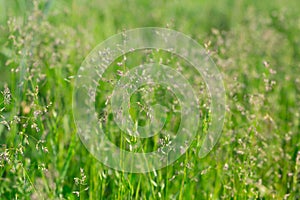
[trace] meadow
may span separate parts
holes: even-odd
[[[16,0],[12,1],[0,0],[0,184],[0,199],[185,199],[300,199],[300,8],[300,3],[296,0],[281,1],[277,0],[255,1],[239,0],[210,1],[198,0],[173,1],[65,0]],[[121,148],[131,151],[148,152],[157,150],[159,143],[168,144],[176,134],[180,121],[179,106],[175,95],[158,85],[141,87],[130,99],[131,105],[129,113],[139,126],[147,124],[147,105],[158,103],[168,108],[166,125],[163,130],[171,134],[162,134],[150,139],[138,139],[127,135],[114,122],[109,103],[112,90],[122,75],[140,63],[162,63],[177,69],[189,80],[199,99],[200,125],[196,136],[188,150],[177,160],[169,166],[147,173],[128,173],[112,169],[104,165],[89,153],[78,136],[72,108],[73,99],[74,79],[81,64],[94,47],[111,36],[122,31],[140,27],[162,27],[177,30],[189,36],[202,45],[214,62],[222,75],[226,93],[226,113],[222,134],[217,144],[205,158],[199,158],[198,154],[202,140],[210,123],[210,98],[203,79],[191,68],[187,62],[166,52],[158,51],[137,51],[117,59],[104,74],[97,89],[95,106],[101,123],[109,139]]]

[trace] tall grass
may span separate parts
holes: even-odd
[[[182,1],[91,1],[80,0],[55,1],[51,0],[35,1],[23,1],[0,1],[1,9],[0,44],[0,181],[0,199],[214,199],[300,199],[300,124],[299,120],[300,94],[300,49],[300,19],[297,1],[254,1]],[[112,170],[101,164],[89,154],[77,136],[71,108],[74,77],[82,61],[92,48],[109,36],[127,29],[145,26],[160,26],[175,29],[191,36],[204,46],[218,66],[223,76],[227,94],[226,118],[222,137],[212,152],[205,159],[199,159],[197,155],[203,134],[209,123],[208,95],[203,81],[195,76],[193,69],[181,71],[193,84],[200,100],[202,123],[197,137],[187,152],[173,164],[160,170],[144,174],[131,174]],[[187,63],[165,52],[136,52],[125,59],[120,57],[105,74],[98,89],[97,108],[108,133],[113,133],[111,140],[123,147],[129,149],[139,142],[143,146],[135,151],[148,151],[155,150],[157,141],[168,142],[168,138],[139,141],[120,132],[109,115],[103,108],[115,83],[120,77],[120,65],[124,73],[139,62],[161,62],[179,69],[186,69]],[[167,128],[170,132],[175,131],[179,124],[174,97],[163,88],[156,86],[154,92],[148,88],[140,89],[131,99],[133,106],[131,112],[132,117],[144,123],[146,112],[140,112],[142,107],[152,100],[166,105],[172,110]]]

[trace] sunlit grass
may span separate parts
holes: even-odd
[[[124,1],[60,1],[44,0],[39,3],[28,1],[1,1],[0,52],[0,199],[178,199],[300,199],[300,194],[300,102],[300,19],[297,1],[282,2],[278,1],[215,1]],[[192,83],[200,100],[201,110],[201,124],[197,137],[187,152],[172,165],[154,172],[143,174],[132,174],[115,171],[103,165],[90,155],[78,138],[72,112],[72,91],[74,84],[74,78],[81,63],[91,50],[100,42],[112,35],[127,29],[146,26],[156,26],[172,28],[191,36],[204,46],[222,73],[226,89],[226,116],[222,137],[212,152],[205,159],[199,159],[197,155],[209,121],[209,100],[204,82],[191,70],[181,71]],[[113,122],[111,115],[105,115],[103,108],[116,82],[126,70],[141,62],[161,62],[179,70],[185,69],[188,64],[164,52],[153,52],[143,55],[143,51],[128,55],[125,62],[122,57],[114,63],[100,82],[97,106],[108,134],[117,133],[110,139],[128,149],[139,141],[122,133],[122,140],[120,130]],[[152,92],[138,91],[131,99],[133,106],[131,112],[133,118],[141,118],[140,123],[144,123],[146,112],[140,112],[141,107],[149,101],[159,101],[171,109],[167,130],[175,130],[179,122],[175,107],[170,106],[175,100],[172,94],[163,94],[164,88],[157,88]],[[149,151],[155,149],[155,141],[166,142],[169,138],[155,138],[151,140],[142,140],[142,148],[136,151]]]

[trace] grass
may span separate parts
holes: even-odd
[[[298,1],[243,1],[239,0],[211,1],[126,1],[76,0],[8,1],[0,0],[0,145],[0,199],[300,199],[300,77],[300,22]],[[113,63],[100,82],[98,89],[96,106],[107,134],[114,143],[128,150],[137,144],[141,146],[134,151],[151,151],[157,149],[159,141],[167,143],[169,139],[158,136],[151,139],[138,140],[125,134],[115,124],[110,113],[110,107],[104,105],[119,78],[118,71],[122,62],[121,71],[125,72],[141,62],[160,62],[174,67],[183,66],[182,74],[191,82],[200,100],[201,124],[198,134],[188,151],[172,165],[150,173],[140,174],[123,173],[106,167],[99,162],[87,151],[77,135],[72,113],[72,91],[74,84],[74,78],[81,63],[88,54],[96,45],[112,35],[133,28],[150,26],[167,27],[180,31],[192,37],[205,47],[223,75],[226,91],[226,117],[222,136],[212,152],[205,158],[199,159],[197,155],[203,135],[209,123],[209,100],[203,80],[191,69],[187,67],[188,63],[165,52],[136,52],[120,58]],[[175,97],[162,86],[143,87],[131,97],[132,106],[130,115],[142,125],[147,123],[147,112],[142,109],[146,105],[158,102],[170,109],[165,130],[173,137],[180,123]]]

